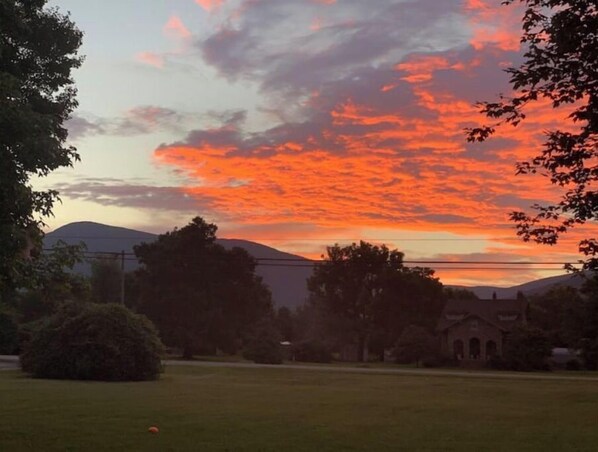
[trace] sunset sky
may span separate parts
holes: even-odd
[[[326,245],[364,239],[403,250],[407,259],[541,261],[576,261],[576,243],[585,232],[581,229],[566,236],[558,247],[543,247],[521,243],[508,219],[509,212],[557,199],[559,195],[544,176],[515,176],[515,163],[538,153],[546,130],[563,123],[568,113],[537,104],[528,110],[528,120],[518,128],[505,127],[487,144],[466,144],[463,128],[486,122],[474,106],[475,101],[496,99],[499,93],[509,94],[508,76],[502,70],[521,62],[519,8],[500,6],[500,0],[142,0],[53,0],[50,4],[68,12],[85,35],[82,50],[86,61],[75,75],[80,106],[69,124],[70,140],[80,151],[81,162],[35,183],[39,187],[59,189],[63,202],[49,221],[50,230],[73,221],[87,220],[159,233],[187,223],[196,214],[218,224],[220,237],[254,240],[288,252],[318,257]],[[564,272],[557,266],[538,265],[542,270],[522,266],[520,270],[438,270],[438,275],[444,283],[510,285]]]

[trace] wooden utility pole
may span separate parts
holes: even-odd
[[[125,252],[123,249],[121,252],[121,293],[120,300],[122,305],[126,304],[125,303]]]

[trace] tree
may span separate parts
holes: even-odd
[[[592,370],[598,370],[598,275],[594,275],[593,279],[588,279],[581,290],[583,298],[579,314],[578,333],[579,340],[578,345],[581,350],[583,360],[586,368]]]
[[[83,261],[83,245],[69,245],[59,240],[52,249],[39,255],[25,266],[24,280],[21,289],[16,296],[13,305],[18,314],[18,321],[22,324],[38,320],[54,313],[60,304],[69,301],[89,299],[89,287],[87,279],[72,271],[75,265]]]
[[[342,341],[355,343],[358,347],[360,360],[367,360],[370,341],[374,338],[379,339],[380,334],[385,335],[381,342],[393,345],[396,338],[389,340],[387,336],[391,333],[399,334],[412,318],[413,323],[433,327],[442,308],[443,297],[441,284],[434,278],[432,270],[419,268],[408,268],[403,265],[403,253],[396,250],[390,250],[385,246],[376,246],[362,241],[359,245],[355,244],[343,247],[337,245],[327,248],[327,255],[322,263],[315,266],[313,274],[308,281],[308,287],[311,293],[311,302],[325,314],[330,332]]]
[[[256,363],[265,364],[281,364],[283,360],[283,354],[281,346],[281,337],[279,332],[272,319],[265,318],[256,324],[250,334],[246,345],[243,351],[243,357]]]
[[[524,62],[520,67],[507,69],[514,92],[512,97],[501,96],[499,102],[480,102],[481,112],[490,118],[499,119],[497,124],[468,129],[468,141],[483,141],[493,134],[498,125],[505,123],[516,126],[526,118],[525,106],[544,100],[549,102],[554,109],[565,107],[570,111],[565,128],[548,131],[543,150],[531,160],[517,164],[517,174],[542,173],[548,176],[552,184],[562,187],[565,191],[560,201],[554,204],[531,206],[537,213],[512,212],[511,219],[517,224],[517,233],[526,241],[532,240],[538,243],[551,245],[557,243],[559,236],[574,226],[598,219],[598,193],[595,188],[598,177],[596,158],[598,154],[598,43],[598,7],[595,0],[520,0],[525,6],[521,41],[525,49]],[[586,268],[598,268],[598,238],[589,237],[579,243],[579,251],[588,257],[585,263]],[[504,4],[518,3],[516,0],[505,0]]]
[[[123,276],[119,261],[117,256],[108,254],[95,256],[91,264],[91,277],[90,279],[92,300],[99,303],[120,303],[121,299],[121,280]]]
[[[579,324],[581,320],[582,310],[582,299],[577,289],[567,286],[555,286],[545,293],[538,295],[531,296],[529,303],[529,313],[528,318],[530,325],[534,326],[545,332],[550,342],[552,347],[574,347],[578,341],[579,333]]]
[[[294,320],[293,315],[291,311],[288,307],[282,306],[277,310],[276,315],[274,321],[283,341],[294,341]]]
[[[30,183],[31,176],[45,176],[57,168],[69,166],[79,158],[74,147],[64,145],[68,134],[63,124],[77,105],[71,72],[81,64],[82,59],[76,55],[83,36],[67,15],[62,15],[55,9],[45,9],[46,0],[0,0],[0,131],[0,237],[0,297],[5,298],[19,285],[28,248],[41,237],[40,226],[44,217],[50,215],[57,196],[56,190],[35,191]]]
[[[217,348],[230,352],[238,350],[243,337],[252,325],[272,310],[270,292],[255,273],[256,262],[245,250],[238,248],[227,250],[215,243],[217,226],[206,223],[201,217],[196,217],[187,226],[159,236],[156,241],[135,246],[134,250],[142,265],[138,273],[140,292],[139,310],[147,315],[158,327],[166,344],[182,348],[184,357],[189,358],[198,350],[213,351]]]
[[[538,328],[530,326],[521,325],[512,330],[507,337],[505,342],[504,357],[507,367],[514,370],[524,371],[539,370],[544,370],[548,367],[547,360],[551,356],[552,350],[548,337],[545,332]]]
[[[479,297],[473,292],[469,290],[457,288],[445,287],[444,292],[447,299],[462,300],[479,300]]]
[[[432,335],[423,328],[415,325],[411,325],[404,329],[397,342],[395,351],[397,362],[402,363],[415,363],[418,368],[423,359],[437,356],[439,353],[439,343]]]

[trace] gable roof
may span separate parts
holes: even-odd
[[[476,316],[497,327],[505,331],[509,331],[516,325],[525,320],[525,314],[527,303],[525,300],[518,300],[514,299],[506,300],[471,300],[449,299],[444,308],[440,319],[437,326],[438,331],[445,330],[459,323],[468,317]]]

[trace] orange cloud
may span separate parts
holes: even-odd
[[[468,14],[469,20],[473,35],[470,41],[471,45],[475,48],[480,49],[488,45],[492,45],[504,51],[518,51],[520,47],[521,26],[520,23],[522,15],[523,7],[515,4],[508,7],[497,7],[496,2],[489,3],[487,0],[467,0],[465,3],[465,10]]]

